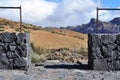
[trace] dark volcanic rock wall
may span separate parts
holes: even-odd
[[[27,70],[29,68],[30,62],[31,61],[30,58],[30,40],[29,42],[30,38],[29,33],[19,33],[19,34],[4,32],[6,33],[0,33],[0,69],[20,69]]]
[[[89,68],[95,70],[105,70],[116,71],[118,70],[119,72],[120,68],[120,34],[89,34],[88,37],[88,53],[89,51],[88,56],[89,59],[88,64]]]

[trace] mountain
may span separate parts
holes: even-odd
[[[99,21],[98,27],[99,33],[119,33],[120,31],[120,17],[116,17],[118,18],[115,18],[112,20],[108,22]],[[79,32],[87,34],[90,33],[96,33],[96,19],[92,18],[88,24],[84,24],[79,26],[72,27],[74,26],[68,26],[65,28],[62,27],[62,29],[66,29]]]
[[[52,49],[61,48],[75,48],[73,49],[84,47],[82,48],[87,48],[87,35],[85,34],[80,33],[68,30],[64,30],[55,28],[44,28],[32,25],[33,24],[27,24],[23,23],[22,26],[22,32],[29,32],[30,34],[30,39],[31,43],[32,43],[36,46],[42,48]],[[19,33],[19,27],[20,23],[18,22],[17,22],[10,20],[2,18],[0,18],[0,32],[6,32],[4,31],[11,32]]]
[[[109,22],[115,24],[120,25],[120,17],[116,17],[118,18],[115,18]]]

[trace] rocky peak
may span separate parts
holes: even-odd
[[[96,23],[96,19],[95,18],[91,18],[90,22],[91,24]]]
[[[120,31],[120,17],[117,17],[115,18],[109,22],[106,22],[99,20],[99,24],[98,25],[100,34],[101,33],[119,33]],[[87,24],[79,25],[81,26],[71,27],[73,28],[68,30],[71,30],[79,32],[88,34],[89,33],[95,33],[96,31],[96,21],[98,21],[94,18],[91,18],[90,22]]]
[[[112,20],[109,22],[115,24],[120,25],[120,17],[117,17]]]

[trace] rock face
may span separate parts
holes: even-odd
[[[109,22],[115,24],[120,25],[120,17],[117,17],[112,20]]]
[[[88,37],[88,60],[89,58],[88,64],[89,68],[95,70],[103,70],[107,71],[105,70],[115,71],[119,71],[120,69],[120,34],[89,34]]]
[[[28,69],[31,62],[30,57],[30,40],[29,42],[30,38],[29,33],[19,33],[19,34],[4,32],[6,33],[0,33],[0,69],[21,69],[26,70]]]
[[[100,34],[101,33],[119,33],[120,31],[120,17],[117,17],[112,20],[108,22],[100,21],[99,19],[98,29]],[[62,27],[60,28],[62,29],[66,29],[79,32],[87,34],[92,33],[96,33],[96,26],[97,28],[96,23],[96,19],[92,18],[89,23],[80,25],[78,26],[67,26],[66,28]]]

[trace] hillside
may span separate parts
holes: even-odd
[[[83,47],[86,48],[87,48],[87,35],[80,33],[72,31],[59,29],[50,28],[50,29],[45,28],[37,27],[31,24],[27,24],[23,23],[22,27],[23,25],[22,31],[25,32],[30,32],[31,42],[35,44],[37,46],[41,48],[47,48],[51,49],[56,48],[74,48],[74,49]],[[3,31],[14,32],[18,33],[19,31],[19,23],[14,21],[2,18],[0,18],[0,29],[1,33]]]

